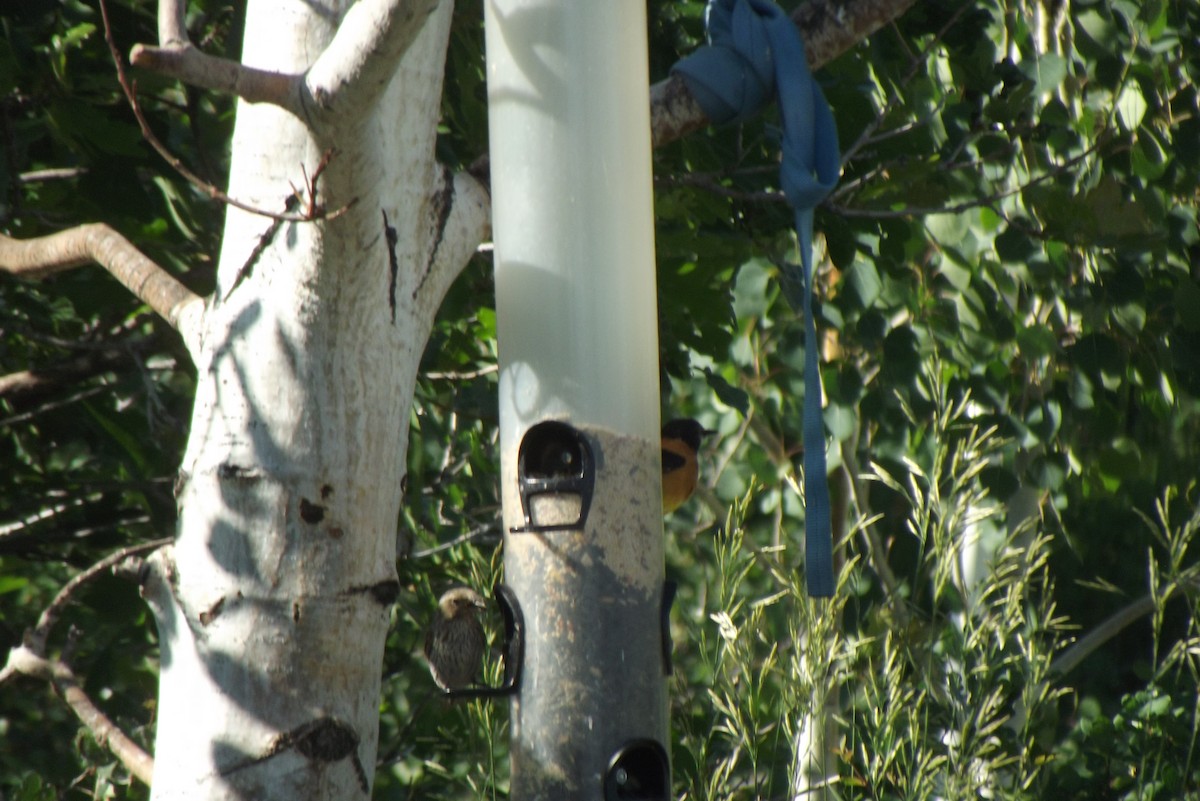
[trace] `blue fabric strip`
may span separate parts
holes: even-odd
[[[709,43],[675,65],[672,71],[680,75],[713,124],[746,119],[756,114],[775,97],[783,123],[781,187],[794,208],[802,265],[784,265],[785,296],[795,305],[795,293],[788,290],[787,283],[800,284],[805,325],[805,396],[803,405],[804,473],[806,508],[806,583],[810,596],[827,597],[834,593],[830,505],[827,476],[818,345],[812,302],[812,241],[814,209],[835,186],[840,170],[840,155],[833,115],[807,64],[803,42],[790,18],[770,0],[711,0],[705,12]]]

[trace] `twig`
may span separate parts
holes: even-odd
[[[100,0],[99,4],[103,22],[106,40],[116,68],[118,81],[131,107],[144,138],[164,160],[184,178],[211,198],[248,213],[290,222],[310,222],[320,219],[332,219],[344,213],[354,203],[355,199],[334,211],[325,213],[315,201],[315,195],[309,198],[308,209],[305,213],[277,212],[261,209],[233,198],[215,186],[201,178],[193,172],[161,142],[153,132],[141,109],[136,90],[136,82],[130,80],[126,71],[124,61],[114,39],[107,11],[106,0]],[[324,167],[320,167],[314,177],[312,188],[315,193],[315,177]],[[321,158],[324,165],[331,151]]]
[[[744,202],[757,203],[764,202],[785,203],[789,201],[782,191],[747,191],[724,186],[710,176],[684,173],[680,175],[664,176],[655,179],[655,183],[667,186],[687,186],[697,188],[718,196]]]
[[[119,550],[101,560],[68,581],[42,613],[35,628],[26,636],[26,643],[40,655],[44,655],[46,644],[50,631],[56,623],[62,611],[80,589],[132,556],[156,549],[171,542],[171,538],[162,538],[131,546]]]
[[[305,181],[305,188],[308,196],[306,212],[311,218],[315,218],[319,211],[319,207],[316,203],[316,197],[320,178],[330,163],[337,154],[337,149],[331,147],[324,152],[310,179],[305,166],[301,163],[301,168]],[[349,208],[348,204],[342,210]]]
[[[43,611],[36,626],[26,633],[23,644],[11,650],[6,665],[0,672],[0,684],[19,674],[50,681],[100,745],[110,750],[138,779],[149,786],[153,776],[153,760],[141,747],[122,732],[104,712],[98,708],[83,689],[80,681],[65,659],[65,654],[73,648],[74,634],[70,639],[62,659],[48,659],[45,654],[49,634],[62,612],[81,588],[133,556],[168,544],[170,539],[160,539],[124,548],[104,558],[69,581]]]
[[[912,55],[908,72],[900,81],[900,85],[907,85],[915,76],[917,71],[928,58],[934,47],[940,45],[946,33],[958,20],[966,10],[972,8],[971,4],[965,2],[951,15],[919,54]],[[848,163],[862,147],[871,142],[875,132],[882,124],[886,116],[894,107],[894,98],[888,100],[879,111],[874,119],[864,127],[858,138],[842,155],[842,165]]]
[[[450,549],[457,546],[492,533],[499,533],[500,525],[494,521],[479,526],[451,540],[430,548],[412,553],[411,559],[422,559]]]
[[[449,371],[432,371],[423,373],[422,377],[431,380],[460,381],[471,380],[498,372],[498,365],[497,364],[487,365],[476,370],[459,372]]]
[[[32,419],[39,415],[71,404],[112,389],[108,384],[102,384],[81,391],[56,401],[45,403],[30,411],[18,414],[5,418],[0,418],[0,428],[7,428],[18,423]]]
[[[358,0],[339,17],[332,40],[315,55],[315,60],[302,72],[285,73],[250,67],[233,60],[210,55],[191,44],[185,25],[184,0],[158,0],[158,46],[135,45],[131,53],[132,65],[168,75],[196,87],[233,95],[251,103],[267,103],[277,106],[312,127],[346,123],[342,108],[369,108],[379,98],[404,55],[416,41],[428,17],[438,9],[440,0]]]
[[[266,102],[280,107],[298,117],[302,116],[298,88],[303,76],[253,68],[222,58],[207,54],[188,42],[156,47],[139,44],[134,46],[131,53],[131,62],[134,66],[182,80],[191,85],[239,97],[250,103]]]
[[[84,167],[72,167],[68,168],[51,168],[20,173],[17,179],[23,184],[28,184],[62,180],[69,180],[80,177],[88,173],[88,169]]]
[[[249,67],[237,62],[207,54],[191,44],[185,25],[186,0],[158,0],[158,31],[159,47],[149,47],[139,44],[132,49],[131,58],[133,65],[177,78],[193,86],[234,95],[251,103],[268,102],[277,105],[298,117],[303,114],[299,98],[302,76],[294,74],[285,74]]]
[[[26,515],[12,522],[0,524],[0,542],[19,533],[24,529],[48,519],[83,506],[104,499],[104,494],[100,492],[94,492],[84,497],[73,497],[64,502],[44,507],[35,512]]]
[[[1147,593],[1113,614],[1076,642],[1052,662],[1050,669],[1051,674],[1063,675],[1070,672],[1095,651],[1131,624],[1154,611],[1158,600],[1151,593]],[[1194,576],[1189,580],[1184,581],[1173,587],[1171,592],[1161,600],[1166,601],[1183,592],[1200,590],[1200,577]]]
[[[19,371],[0,376],[0,397],[18,397],[37,394],[62,385],[76,385],[85,380],[110,371],[119,371],[133,363],[134,355],[130,349],[112,348],[106,351],[100,350],[85,351],[80,355],[52,366]]]
[[[876,218],[903,218],[936,214],[955,214],[981,207],[991,207],[999,201],[1021,193],[1032,187],[1063,174],[1076,165],[1092,156],[1103,145],[1107,142],[1107,138],[1102,136],[1097,142],[1078,155],[1046,172],[1018,185],[987,196],[944,207],[908,207],[901,209],[858,209],[849,207],[830,201],[824,202],[823,206],[843,217]],[[1120,152],[1120,147],[1112,152]]]
[[[139,745],[122,732],[104,712],[98,708],[83,689],[77,676],[68,665],[60,660],[49,660],[35,653],[28,646],[19,646],[10,652],[8,663],[0,674],[0,683],[8,675],[18,673],[52,682],[79,719],[88,729],[99,745],[106,748],[118,758],[140,781],[149,786],[153,780],[154,760]]]
[[[889,599],[899,598],[899,584],[887,561],[887,551],[877,535],[874,524],[882,517],[873,512],[869,503],[869,494],[863,484],[863,479],[856,456],[851,448],[844,447],[843,442],[842,453],[843,464],[849,480],[848,487],[853,502],[859,514],[859,522],[858,526],[866,548],[868,562],[879,578]],[[895,608],[904,614],[902,604],[897,604]]]

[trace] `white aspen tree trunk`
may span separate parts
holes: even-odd
[[[331,148],[337,151],[320,180],[317,201],[330,210],[354,202],[340,217],[312,222],[284,222],[229,209],[215,291],[207,301],[198,339],[190,342],[199,374],[191,432],[178,483],[179,523],[176,543],[155,556],[145,589],[160,631],[161,667],[153,799],[368,799],[376,754],[382,653],[392,604],[396,599],[395,543],[410,410],[419,362],[438,303],[487,229],[487,196],[471,178],[450,176],[436,164],[433,152],[452,2],[387,3],[341,0],[251,0],[247,15],[243,63],[281,73],[309,73],[309,87],[322,88],[314,59],[337,56],[343,69],[330,93],[301,99],[305,120],[274,105],[239,103],[228,194],[264,209],[279,210]],[[407,5],[420,28],[398,64],[370,73],[377,52],[339,51],[344,16]]]

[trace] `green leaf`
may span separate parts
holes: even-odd
[[[1191,332],[1200,332],[1200,284],[1190,279],[1184,279],[1177,285],[1174,300],[1176,316],[1182,326]]]
[[[853,407],[840,404],[830,404],[824,411],[823,416],[825,424],[831,435],[836,441],[842,442],[851,438],[856,428],[857,416]]]
[[[58,41],[59,46],[64,49],[77,47],[83,43],[96,29],[96,25],[90,22],[86,22],[71,27]]]
[[[1026,261],[1035,254],[1038,250],[1035,242],[1018,228],[1011,225],[998,235],[995,240],[996,253],[1001,260],[1008,263],[1021,263]]]
[[[1067,62],[1064,57],[1054,53],[1042,53],[1037,58],[1028,60],[1022,65],[1022,69],[1029,78],[1035,82],[1035,91],[1038,95],[1057,90],[1063,82],[1067,75]]]
[[[1143,128],[1139,132],[1130,154],[1131,166],[1135,174],[1147,182],[1153,182],[1161,178],[1170,163],[1171,157],[1158,140],[1154,133]]]
[[[138,474],[147,475],[147,455],[139,438],[128,432],[114,420],[94,407],[91,403],[84,402],[83,407],[91,416],[120,446],[124,452],[131,460],[136,468]]]
[[[0,595],[6,594],[18,591],[27,587],[30,583],[28,578],[24,576],[4,576],[0,575]]]
[[[733,309],[737,318],[744,319],[763,316],[769,307],[768,289],[771,285],[775,269],[771,263],[764,259],[750,259],[739,268],[733,290]]]
[[[1133,132],[1140,126],[1147,110],[1148,106],[1140,87],[1135,81],[1128,82],[1118,96],[1116,103],[1117,118],[1127,132]]]
[[[748,393],[730,384],[721,376],[708,368],[704,368],[703,373],[709,387],[723,404],[739,411],[743,416],[749,415],[750,401]]]
[[[1016,331],[1016,339],[1022,355],[1031,359],[1041,358],[1053,354],[1058,348],[1057,338],[1052,330],[1045,326],[1035,324],[1021,327]]]

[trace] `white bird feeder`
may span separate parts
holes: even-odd
[[[524,620],[524,654],[519,686],[511,701],[513,799],[668,798],[670,789],[666,678],[670,665],[665,598],[659,429],[659,384],[645,3],[638,0],[485,0],[491,175],[500,371],[501,478],[503,485],[505,578]]]

